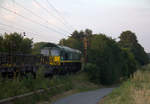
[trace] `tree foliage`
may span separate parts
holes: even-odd
[[[112,84],[117,82],[121,79],[119,78],[127,78],[131,76],[137,69],[138,64],[139,62],[142,66],[143,65],[147,63],[147,56],[145,53],[144,49],[138,42],[136,35],[130,31],[126,31],[121,34],[120,36],[120,40],[121,41],[117,42],[113,39],[103,34],[93,34],[91,30],[89,29],[84,30],[86,31],[74,31],[71,36],[67,39],[62,39],[59,43],[74,48],[78,49],[82,51],[83,54],[84,52],[84,43],[83,41],[85,36],[88,40],[88,47],[87,51],[88,57],[88,62],[85,66],[85,69],[89,76],[90,80],[96,83],[108,84]]]
[[[136,33],[134,33],[130,31],[126,31],[122,32],[119,38],[120,38],[120,43],[124,45],[125,48],[125,46],[128,47],[131,45],[136,45],[138,42],[137,38],[135,34]]]
[[[0,51],[3,51],[4,47],[3,49],[3,38],[4,37],[0,36]]]
[[[150,53],[147,53],[149,57],[150,60]]]
[[[85,70],[88,75],[89,78],[92,82],[100,84],[101,83],[100,80],[101,79],[100,76],[100,71],[99,67],[95,64],[91,63],[87,63],[85,66]]]
[[[86,31],[82,31],[82,30],[78,32],[77,30],[74,31],[68,39],[61,39],[59,43],[61,45],[67,46],[73,48],[77,49],[81,51],[83,54],[84,47],[83,38],[86,37],[90,38],[92,35],[92,30],[88,29],[84,30]]]
[[[71,39],[72,38],[79,40],[83,40],[84,37],[88,37],[92,36],[92,30],[88,29],[87,29],[84,31],[81,30],[79,33],[76,29],[71,35]]]
[[[65,46],[67,46],[71,48],[77,49],[83,51],[83,41],[80,41],[72,37],[67,38],[69,39],[64,39],[60,41],[60,44],[64,43],[62,44]]]
[[[24,38],[21,34],[14,32],[16,33],[12,33],[8,34],[6,33],[2,36],[0,36],[0,47],[1,47],[0,51],[3,52],[8,52],[6,53],[10,52],[15,53],[20,53],[27,54],[31,53],[32,49],[32,43],[33,43],[32,39],[26,38]]]
[[[136,61],[134,56],[133,53],[132,53],[126,48],[122,48],[122,55],[121,55],[123,59],[122,60],[123,67],[122,70],[122,76],[126,78],[129,78],[130,76],[131,74],[132,76],[137,69],[137,61]]]
[[[41,49],[48,43],[46,42],[36,42],[38,43],[34,43],[32,51],[32,54],[36,55],[40,54]]]
[[[96,67],[98,67],[100,71],[98,71],[99,73],[100,78],[99,81],[103,84],[112,84],[118,81],[119,81],[120,78],[122,74],[121,75],[121,70],[123,67],[121,53],[122,52],[118,45],[117,44],[114,40],[102,34],[98,34],[100,35],[93,35],[91,39],[90,48],[88,51],[88,57],[89,63],[93,63],[94,64],[98,66]]]
[[[134,56],[137,61],[140,65],[144,65],[148,63],[149,59],[148,61],[148,56],[144,50],[144,48],[138,43],[137,38],[135,34],[136,33],[134,33],[130,31],[124,31],[126,32],[122,32],[120,36],[120,40],[119,43],[122,48],[128,48],[131,53],[133,53]]]

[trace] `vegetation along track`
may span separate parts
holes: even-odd
[[[59,88],[63,86],[64,85],[60,85],[52,88],[42,89],[35,91],[27,93],[20,95],[12,97],[11,97],[4,99],[0,100],[0,104],[6,104],[11,102],[17,99],[20,99],[25,97],[30,96],[34,94],[42,93],[48,90],[50,90],[54,88]]]

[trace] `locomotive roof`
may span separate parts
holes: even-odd
[[[50,49],[54,48],[52,49],[57,48],[61,50],[69,52],[73,52],[80,53],[81,55],[81,51],[79,51],[79,50],[68,47],[67,46],[57,45],[53,43],[50,44],[54,44],[48,47],[44,47],[44,49]]]
[[[66,46],[62,46],[58,45],[59,48],[64,50],[66,51],[73,52],[80,53],[82,52],[76,49],[71,48]]]

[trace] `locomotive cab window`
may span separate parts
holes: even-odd
[[[51,52],[51,56],[60,56],[60,51],[57,49],[52,49]]]

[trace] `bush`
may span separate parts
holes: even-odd
[[[120,78],[122,75],[121,70],[123,66],[122,60],[123,60],[122,56],[121,56],[122,51],[116,42],[111,38],[105,36],[105,35],[99,34],[101,35],[93,35],[90,40],[90,48],[88,50],[88,59],[89,63],[95,64],[92,67],[92,65],[86,65],[93,68],[91,68],[88,69],[92,71],[88,71],[92,73],[90,74],[96,74],[94,75],[90,75],[94,78],[91,78],[96,80],[96,82],[99,81],[98,83],[106,84],[108,85],[118,82]],[[94,66],[95,65],[97,66],[94,67]],[[97,75],[98,74],[100,75]]]
[[[86,67],[84,68],[87,73],[89,78],[92,82],[99,83],[100,83],[100,70],[98,66],[94,64],[90,63],[88,63],[84,66]]]
[[[150,104],[150,95],[149,97],[150,93],[150,65],[146,66],[145,66],[140,69],[136,72],[134,73],[133,77],[126,81],[119,87],[114,90],[111,94],[104,98],[102,102],[98,103],[99,104]]]
[[[123,62],[122,74],[124,78],[129,78],[130,76],[131,74],[132,76],[137,69],[138,63],[135,59],[133,54],[126,48],[123,48],[122,51],[122,59],[123,57],[122,64]]]

